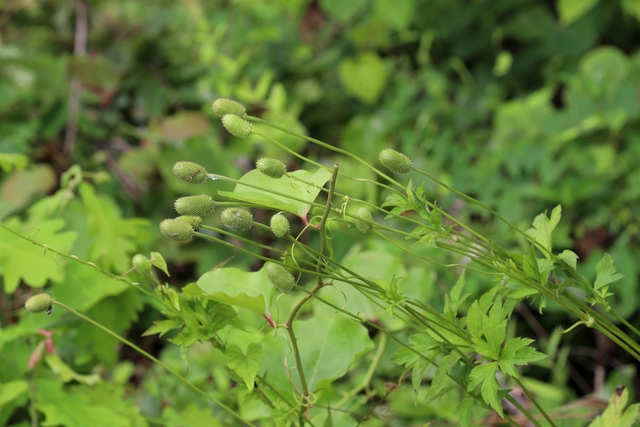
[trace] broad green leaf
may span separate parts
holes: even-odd
[[[266,317],[270,315],[269,307],[274,288],[268,280],[262,271],[252,272],[248,272],[235,268],[219,268],[206,273],[198,279],[197,284],[207,298],[226,304],[246,308]]]
[[[575,21],[581,17],[597,4],[599,0],[557,0],[557,7],[560,20],[564,25],[568,25]]]
[[[159,252],[151,252],[150,254],[151,256],[150,261],[152,265],[161,270],[168,276],[170,276],[167,266],[166,262],[163,257]]]
[[[101,377],[97,374],[83,375],[76,372],[70,367],[56,354],[48,354],[44,357],[47,363],[53,373],[59,375],[62,380],[66,383],[73,381],[88,385],[93,385],[101,381]]]
[[[227,347],[225,354],[227,365],[243,379],[249,391],[253,391],[255,377],[259,370],[260,364],[264,354],[262,346],[260,344],[250,343],[246,354],[244,354],[238,345],[231,345]]]
[[[111,198],[104,195],[97,195],[93,187],[86,183],[82,183],[79,187],[79,192],[85,205],[89,222],[89,232],[92,242],[90,253],[90,258],[95,262],[99,262],[104,269],[116,271],[122,273],[130,268],[131,257],[136,251],[139,244],[149,240],[151,236],[148,230],[149,220],[140,218],[122,218],[120,209]]]
[[[42,248],[3,229],[0,232],[0,268],[4,281],[4,292],[13,293],[17,288],[21,280],[32,287],[43,287],[50,280],[57,282],[63,281],[64,271],[61,264],[62,260],[54,258],[50,252],[44,252]],[[47,219],[38,221],[37,224],[22,224],[18,218],[9,218],[3,225],[25,236],[30,236],[35,241],[43,243],[64,253],[71,249],[76,238],[76,233],[69,231],[64,232],[59,231],[65,227],[65,222],[60,219]]]
[[[7,381],[1,384],[0,385],[0,408],[4,407],[10,402],[16,399],[27,392],[29,389],[29,385],[26,381],[20,380],[14,380],[12,381]]]
[[[339,66],[339,70],[340,80],[346,91],[346,92],[367,104],[374,104],[378,99],[386,86],[388,75],[387,67],[384,61],[376,54],[372,52],[365,52],[354,58],[342,60]]]
[[[207,407],[200,408],[194,403],[190,403],[184,408],[176,407],[179,405],[170,405],[164,406],[162,413],[162,418],[163,426],[168,427],[182,427],[186,426],[193,427],[221,427],[222,425],[216,417],[216,414]]]
[[[601,416],[590,423],[588,427],[631,427],[635,425],[637,420],[640,419],[640,404],[634,404],[625,409],[629,396],[628,390],[624,388],[621,393],[617,389],[609,400],[609,404]]]
[[[238,183],[232,192],[219,191],[220,195],[234,199],[258,204],[268,208],[289,212],[305,219],[311,205],[308,204],[315,200],[323,187],[329,180],[331,175],[329,171],[320,168],[313,173],[303,170],[299,170],[292,173],[295,178],[310,183],[309,185],[285,176],[280,179],[276,179],[268,177],[257,170],[252,170],[240,178],[240,182],[264,188],[264,190],[251,187]]]
[[[550,252],[552,249],[552,233],[559,222],[561,217],[561,205],[557,205],[552,212],[550,218],[547,218],[546,213],[539,214],[533,221],[533,228],[527,230],[527,234],[548,250]],[[550,257],[549,253],[543,251],[544,255],[548,258]]]
[[[596,279],[594,285],[595,289],[599,289],[604,286],[614,282],[621,279],[625,277],[624,275],[616,272],[616,268],[613,260],[609,254],[605,253],[603,257],[596,266]]]

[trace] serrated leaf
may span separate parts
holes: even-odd
[[[496,300],[489,313],[489,316],[484,316],[482,324],[483,332],[484,335],[490,350],[490,352],[482,355],[491,357],[495,360],[499,359],[501,347],[506,335],[506,323],[507,325],[506,313],[503,313],[501,299]]]
[[[524,257],[524,263],[523,268],[526,275],[536,281],[536,283],[540,283],[541,279],[540,271],[536,257],[535,249],[535,245],[532,243],[530,251],[528,255]]]
[[[152,265],[161,270],[168,276],[170,276],[167,266],[166,262],[161,254],[157,252],[151,252],[150,254],[151,256],[150,261]]]
[[[400,366],[408,367],[417,361],[419,357],[419,355],[409,349],[405,347],[401,347],[391,357],[390,361]]]
[[[55,259],[50,252],[44,253],[42,248],[5,230],[0,230],[0,271],[4,280],[4,292],[13,293],[17,288],[21,280],[32,287],[43,287],[49,280],[61,282],[65,274],[61,265],[57,264]],[[18,218],[9,218],[3,225],[25,236],[31,235],[33,240],[45,244],[62,252],[68,252],[73,246],[77,234],[72,231],[61,231],[65,226],[65,222],[60,219],[43,219],[34,224],[22,224]]]
[[[608,253],[605,253],[603,257],[596,266],[596,270],[597,276],[594,285],[595,289],[599,289],[604,286],[614,282],[621,279],[625,277],[624,274],[616,273],[617,269],[614,264],[614,261]]]
[[[557,256],[559,258],[565,262],[575,270],[577,267],[577,259],[579,258],[577,254],[572,251],[568,250],[565,250]]]
[[[141,336],[146,336],[156,334],[160,334],[159,336],[161,337],[169,331],[172,330],[177,329],[183,326],[183,322],[179,320],[175,319],[176,320],[172,319],[168,320],[162,320],[154,321],[154,325],[147,329]]]
[[[165,293],[169,299],[171,303],[176,310],[176,311],[180,311],[180,306],[179,297],[177,293],[174,289],[170,288],[165,288]]]
[[[463,295],[462,291],[465,285],[465,270],[463,270],[458,279],[455,286],[451,290],[449,294],[445,296],[445,308],[444,312],[446,317],[451,321],[455,320],[457,316],[457,312],[460,306],[466,299],[470,294],[468,293]]]
[[[533,228],[527,230],[527,234],[533,238],[550,252],[552,249],[552,233],[559,222],[561,217],[561,205],[557,205],[553,210],[550,218],[547,218],[546,213],[542,213],[535,218],[533,222]],[[549,258],[550,257],[549,253],[544,252],[545,257]]]
[[[588,427],[630,427],[634,426],[636,421],[640,418],[640,404],[634,404],[630,406],[625,410],[629,395],[628,389],[624,388],[620,394],[617,390],[609,400],[609,404],[601,416],[592,421]]]
[[[498,362],[490,362],[479,365],[474,368],[469,375],[470,380],[467,388],[468,392],[474,390],[478,385],[482,384],[481,389],[481,394],[484,401],[492,408],[502,416],[503,416],[503,412],[500,398],[498,392],[501,388],[498,381],[495,376],[498,370]]]
[[[515,370],[514,365],[524,365],[546,358],[547,356],[538,352],[534,348],[527,346],[534,341],[526,338],[514,338],[506,342],[501,353],[499,365],[503,372],[516,378],[517,378],[517,373]]]
[[[312,184],[308,185],[286,177],[275,179],[271,178],[256,170],[250,171],[240,178],[240,182],[265,188],[262,190],[238,183],[232,192],[221,191],[217,192],[222,196],[257,204],[266,207],[295,214],[301,218],[305,218],[311,206],[309,203],[315,201],[322,188],[330,179],[331,174],[327,170],[318,168],[314,173],[303,170],[299,170],[292,173],[294,177]],[[272,191],[280,193],[275,195]]]
[[[243,353],[239,346],[235,345],[230,345],[225,352],[225,358],[228,366],[240,376],[244,381],[249,391],[253,391],[255,377],[259,369],[264,353],[262,346],[256,343],[250,343],[247,349],[247,354]]]
[[[471,414],[471,410],[474,404],[474,399],[467,397],[459,403],[454,412],[454,413],[458,414],[458,422],[461,427],[469,427],[470,425]]]

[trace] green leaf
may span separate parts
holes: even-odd
[[[523,266],[525,274],[529,277],[533,279],[538,283],[541,283],[541,278],[540,271],[537,260],[535,250],[535,246],[532,242],[530,251],[528,255],[524,257],[524,264]]]
[[[534,348],[527,346],[534,341],[526,338],[514,338],[506,342],[503,348],[499,363],[501,370],[507,374],[517,378],[517,373],[515,370],[514,365],[523,365],[546,358],[547,356],[538,352]]]
[[[262,346],[260,344],[250,343],[246,354],[243,353],[239,346],[235,345],[228,346],[225,355],[227,365],[243,379],[249,391],[252,391],[254,387],[254,379],[259,370],[260,364],[264,354]]]
[[[100,375],[97,374],[83,375],[76,372],[64,362],[62,360],[57,354],[46,354],[45,359],[47,364],[53,373],[59,375],[62,380],[66,383],[73,381],[88,385],[93,385],[98,383],[101,379]]]
[[[599,0],[557,0],[557,7],[561,23],[566,26],[580,18],[597,4]]]
[[[569,250],[565,250],[557,256],[559,258],[565,262],[575,270],[577,267],[577,263],[578,255],[575,253]]]
[[[169,331],[172,330],[177,329],[183,326],[183,322],[177,319],[171,319],[167,320],[160,320],[154,321],[154,325],[147,329],[141,336],[146,336],[155,334],[159,333],[160,338]]]
[[[471,410],[474,404],[474,399],[470,397],[467,397],[459,403],[454,413],[458,414],[458,421],[460,426],[465,427],[469,427],[470,425],[471,414]]]
[[[182,427],[186,426],[193,427],[222,427],[222,425],[214,412],[209,407],[204,407],[201,409],[194,403],[188,403],[185,408],[177,407],[179,405],[164,406],[162,413],[162,418],[163,426],[168,427]]]
[[[501,388],[498,381],[495,376],[498,370],[498,362],[491,362],[475,366],[469,375],[470,380],[467,389],[469,391],[473,391],[478,385],[482,383],[481,390],[481,394],[483,399],[486,403],[503,417],[503,412],[500,398],[498,392]]]
[[[450,321],[454,321],[457,317],[457,313],[460,306],[466,299],[470,294],[468,293],[463,295],[462,291],[465,285],[465,270],[463,270],[458,279],[455,286],[451,289],[450,293],[445,296],[445,307],[444,311],[445,315]]]
[[[60,283],[64,277],[64,270],[60,264],[61,260],[54,258],[50,252],[43,253],[43,249],[3,229],[0,233],[0,268],[4,281],[4,292],[13,293],[17,288],[21,280],[32,287],[43,287],[50,280]],[[61,252],[67,252],[71,249],[76,238],[76,233],[71,231],[61,232],[66,223],[60,219],[44,219],[32,224],[22,224],[18,218],[11,218],[2,224],[10,229],[27,236],[31,235],[34,241],[41,242]]]
[[[219,268],[206,273],[198,279],[197,284],[207,298],[226,304],[246,308],[264,316],[270,316],[269,306],[271,298],[275,289],[268,280],[263,271],[252,272],[248,272],[235,268]]]
[[[340,80],[347,93],[367,104],[374,104],[378,99],[386,86],[388,74],[386,63],[376,53],[370,52],[365,52],[354,58],[346,59],[342,60],[339,66],[339,72]]]
[[[159,252],[151,252],[151,256],[150,261],[152,265],[161,270],[168,276],[170,276],[167,266],[166,262],[163,257]]]
[[[608,253],[605,253],[603,257],[596,266],[596,279],[594,285],[595,289],[599,289],[606,285],[612,283],[625,277],[624,275],[616,272],[617,270],[611,257]]]
[[[5,407],[12,401],[18,398],[29,390],[29,385],[26,381],[20,380],[15,380],[11,381],[7,381],[1,384],[0,385],[0,408]]]
[[[621,393],[617,389],[609,400],[609,404],[601,416],[592,421],[588,427],[631,427],[635,425],[637,420],[640,419],[640,404],[634,404],[625,409],[629,396],[628,390],[624,388]]]
[[[104,269],[124,272],[129,269],[132,255],[136,252],[138,244],[150,240],[151,235],[148,230],[149,220],[140,218],[122,218],[121,211],[112,199],[104,195],[96,195],[94,188],[86,183],[82,183],[79,188],[79,192],[85,205],[89,222],[89,234],[93,238],[89,255],[92,260],[100,263]]]
[[[527,230],[527,234],[533,238],[550,252],[552,249],[552,233],[559,222],[561,217],[561,205],[557,205],[553,210],[550,218],[547,218],[546,213],[542,213],[535,218],[533,222],[533,228]],[[550,258],[549,253],[544,252],[545,257]]]
[[[491,357],[495,360],[499,359],[501,347],[506,335],[507,314],[503,309],[501,300],[497,299],[489,312],[489,316],[484,316],[482,324],[483,332],[487,342],[492,352],[482,355]]]
[[[326,170],[320,168],[313,173],[303,170],[299,170],[292,173],[293,177],[311,183],[308,185],[287,177],[276,179],[271,178],[256,170],[252,170],[240,178],[240,182],[262,187],[264,190],[259,189],[240,184],[237,184],[232,192],[219,191],[220,195],[234,199],[257,204],[272,209],[293,213],[301,218],[305,218],[310,208],[309,203],[315,200],[323,187],[330,179],[331,174]],[[281,194],[272,193],[277,192]]]

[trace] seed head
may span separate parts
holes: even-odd
[[[400,174],[408,174],[411,170],[412,161],[405,155],[395,150],[387,148],[382,150],[379,155],[379,159],[382,164],[387,168],[393,172]]]
[[[267,262],[264,266],[264,271],[267,278],[272,284],[275,287],[280,291],[286,293],[292,290],[295,285],[295,280],[293,276],[282,266],[278,264],[271,262]]]
[[[151,275],[152,267],[150,260],[145,257],[144,255],[140,254],[136,254],[132,259],[132,263],[137,271],[144,275]]]
[[[221,117],[227,114],[232,114],[244,118],[246,115],[246,108],[241,104],[236,101],[226,98],[219,98],[213,102],[212,107],[215,114]]]
[[[249,122],[236,115],[232,114],[225,114],[222,118],[223,125],[227,130],[231,134],[237,138],[244,139],[250,136],[253,132],[253,125]]]
[[[159,227],[162,234],[167,238],[174,241],[181,242],[185,242],[190,240],[193,236],[194,230],[191,225],[186,222],[180,221],[176,219],[166,219],[161,222]]]
[[[365,207],[361,207],[356,210],[355,215],[356,216],[355,223],[356,227],[360,232],[365,233],[369,232],[372,228],[371,222],[373,222],[372,213]]]
[[[271,217],[270,223],[270,227],[272,231],[277,237],[281,238],[289,234],[290,229],[290,225],[288,220],[281,212]]]
[[[52,301],[51,296],[45,293],[41,293],[33,296],[28,299],[25,304],[25,309],[30,313],[38,313],[46,311],[49,313],[52,306]]]
[[[207,178],[207,171],[203,166],[193,162],[187,161],[180,161],[175,163],[173,167],[173,172],[177,177],[186,182],[192,184],[201,184],[205,182]]]
[[[213,199],[210,195],[202,194],[200,195],[188,196],[182,197],[176,200],[174,205],[177,212],[181,215],[197,216],[203,218],[209,216],[215,210],[215,204]]]
[[[221,215],[221,219],[224,225],[231,228],[241,231],[246,231],[250,230],[253,224],[253,218],[252,214],[248,211],[240,208],[228,208],[223,211]]]

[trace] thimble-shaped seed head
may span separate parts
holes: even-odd
[[[33,296],[28,299],[25,304],[25,308],[28,312],[33,313],[38,313],[47,311],[51,308],[52,304],[52,300],[50,296],[46,293],[42,293]]]
[[[356,210],[355,215],[355,223],[356,227],[360,232],[365,233],[371,230],[372,226],[369,222],[373,222],[372,214],[366,207],[361,207]]]
[[[286,172],[286,167],[282,161],[273,158],[263,157],[256,162],[256,167],[260,172],[269,177],[277,179],[282,177]]]
[[[408,174],[411,170],[412,161],[405,155],[395,150],[387,148],[389,149],[383,149],[379,154],[379,159],[382,164],[388,169],[398,174]]]
[[[284,293],[291,291],[295,285],[295,280],[293,276],[282,266],[271,262],[267,262],[264,267],[264,271],[267,278],[272,284],[275,287],[280,291]]]
[[[212,107],[215,114],[221,117],[227,114],[232,114],[241,117],[246,117],[246,108],[241,104],[236,101],[226,98],[219,98],[213,102]]]
[[[272,231],[277,237],[281,238],[289,234],[290,229],[290,225],[288,220],[281,212],[271,217],[270,223],[270,227]]]
[[[152,267],[150,260],[145,257],[144,255],[140,254],[136,254],[132,259],[132,263],[136,270],[142,274],[147,275],[151,275]]]
[[[253,224],[253,218],[252,214],[248,211],[240,208],[227,208],[222,212],[221,217],[223,224],[226,226],[237,230],[244,231],[250,230]]]
[[[243,119],[236,115],[232,114],[225,114],[222,118],[222,123],[229,133],[238,138],[244,139],[250,136],[253,132],[253,125],[248,121]]]
[[[209,216],[215,210],[215,204],[213,199],[210,195],[202,194],[200,195],[188,196],[182,197],[176,200],[174,206],[176,211],[181,215],[191,215],[203,218]]]
[[[207,171],[203,166],[198,164],[194,162],[186,161],[179,161],[174,164],[173,168],[173,172],[177,177],[186,182],[192,184],[201,184],[205,182],[207,178]]]
[[[198,216],[192,215],[183,215],[176,218],[175,219],[175,220],[185,222],[190,225],[193,229],[197,231],[202,223],[202,218]]]
[[[192,238],[194,231],[191,225],[186,222],[181,221],[174,219],[166,219],[161,222],[159,227],[162,234],[168,239],[180,242],[184,242],[188,241]]]

